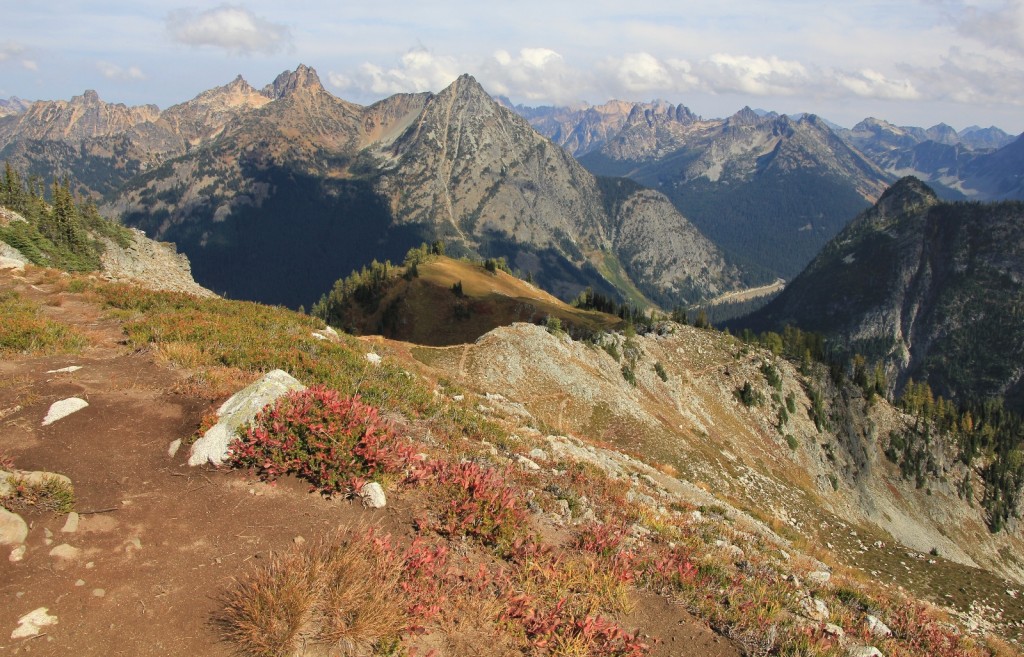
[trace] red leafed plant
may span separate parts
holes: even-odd
[[[519,625],[525,633],[534,654],[549,655],[583,654],[598,657],[643,657],[650,653],[650,645],[641,638],[639,631],[632,635],[613,621],[591,614],[577,615],[571,612],[564,598],[552,606],[543,605],[529,595],[515,595],[509,602],[502,619]]]
[[[444,461],[435,461],[428,467],[428,473],[438,490],[439,506],[437,513],[436,529],[440,534],[452,536],[465,535],[478,540],[487,545],[509,548],[526,523],[526,513],[517,503],[515,491],[504,484],[504,478],[495,470],[471,462],[455,463]]]
[[[309,481],[313,489],[328,495],[352,492],[366,476],[402,472],[412,459],[412,447],[396,435],[392,426],[380,417],[377,408],[362,402],[358,396],[343,398],[335,391],[319,385],[283,396],[276,404],[260,413],[247,433],[231,444],[232,465],[255,468],[264,479],[273,480],[283,475],[294,474]]]

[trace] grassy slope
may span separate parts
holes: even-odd
[[[379,333],[387,307],[397,304],[400,321],[383,331],[388,337],[418,344],[433,345],[448,345],[472,342],[494,328],[518,322],[539,322],[550,316],[558,317],[562,323],[590,332],[614,329],[619,323],[620,319],[602,313],[577,309],[535,286],[499,270],[493,274],[479,264],[443,257],[418,265],[419,276],[409,281],[399,278],[372,314],[366,316],[360,324],[364,333]],[[458,297],[450,288],[460,281],[464,297]]]

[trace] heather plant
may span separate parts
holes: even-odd
[[[260,413],[248,431],[231,444],[231,461],[234,466],[255,468],[263,479],[272,480],[287,474],[293,474],[308,481],[315,490],[327,495],[352,493],[361,487],[366,477],[403,473],[412,461],[412,447],[397,436],[392,426],[380,418],[378,409],[364,403],[357,397],[343,398],[337,392],[321,386],[314,387],[291,393]]]

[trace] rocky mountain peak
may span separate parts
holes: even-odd
[[[102,102],[98,94],[95,90],[88,89],[84,91],[82,95],[78,96],[73,96],[70,102],[72,105],[91,106],[100,105]]]
[[[897,181],[883,193],[875,205],[874,209],[883,216],[895,216],[905,214],[921,207],[937,204],[939,200],[934,191],[919,179],[913,176],[906,176]]]
[[[746,106],[740,110],[726,120],[727,126],[746,126],[755,125],[761,121],[761,117],[748,106]]]
[[[271,83],[262,90],[262,94],[272,99],[281,99],[298,92],[317,93],[325,91],[317,73],[313,68],[301,64],[293,71],[284,71]]]

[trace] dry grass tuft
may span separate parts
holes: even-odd
[[[294,653],[300,645],[315,644],[342,655],[366,654],[377,646],[394,640],[406,628],[407,616],[399,585],[403,564],[387,546],[369,536],[337,536],[275,556],[235,584],[224,596],[224,608],[219,619],[225,639],[233,643],[244,654],[256,657],[283,657]]]

